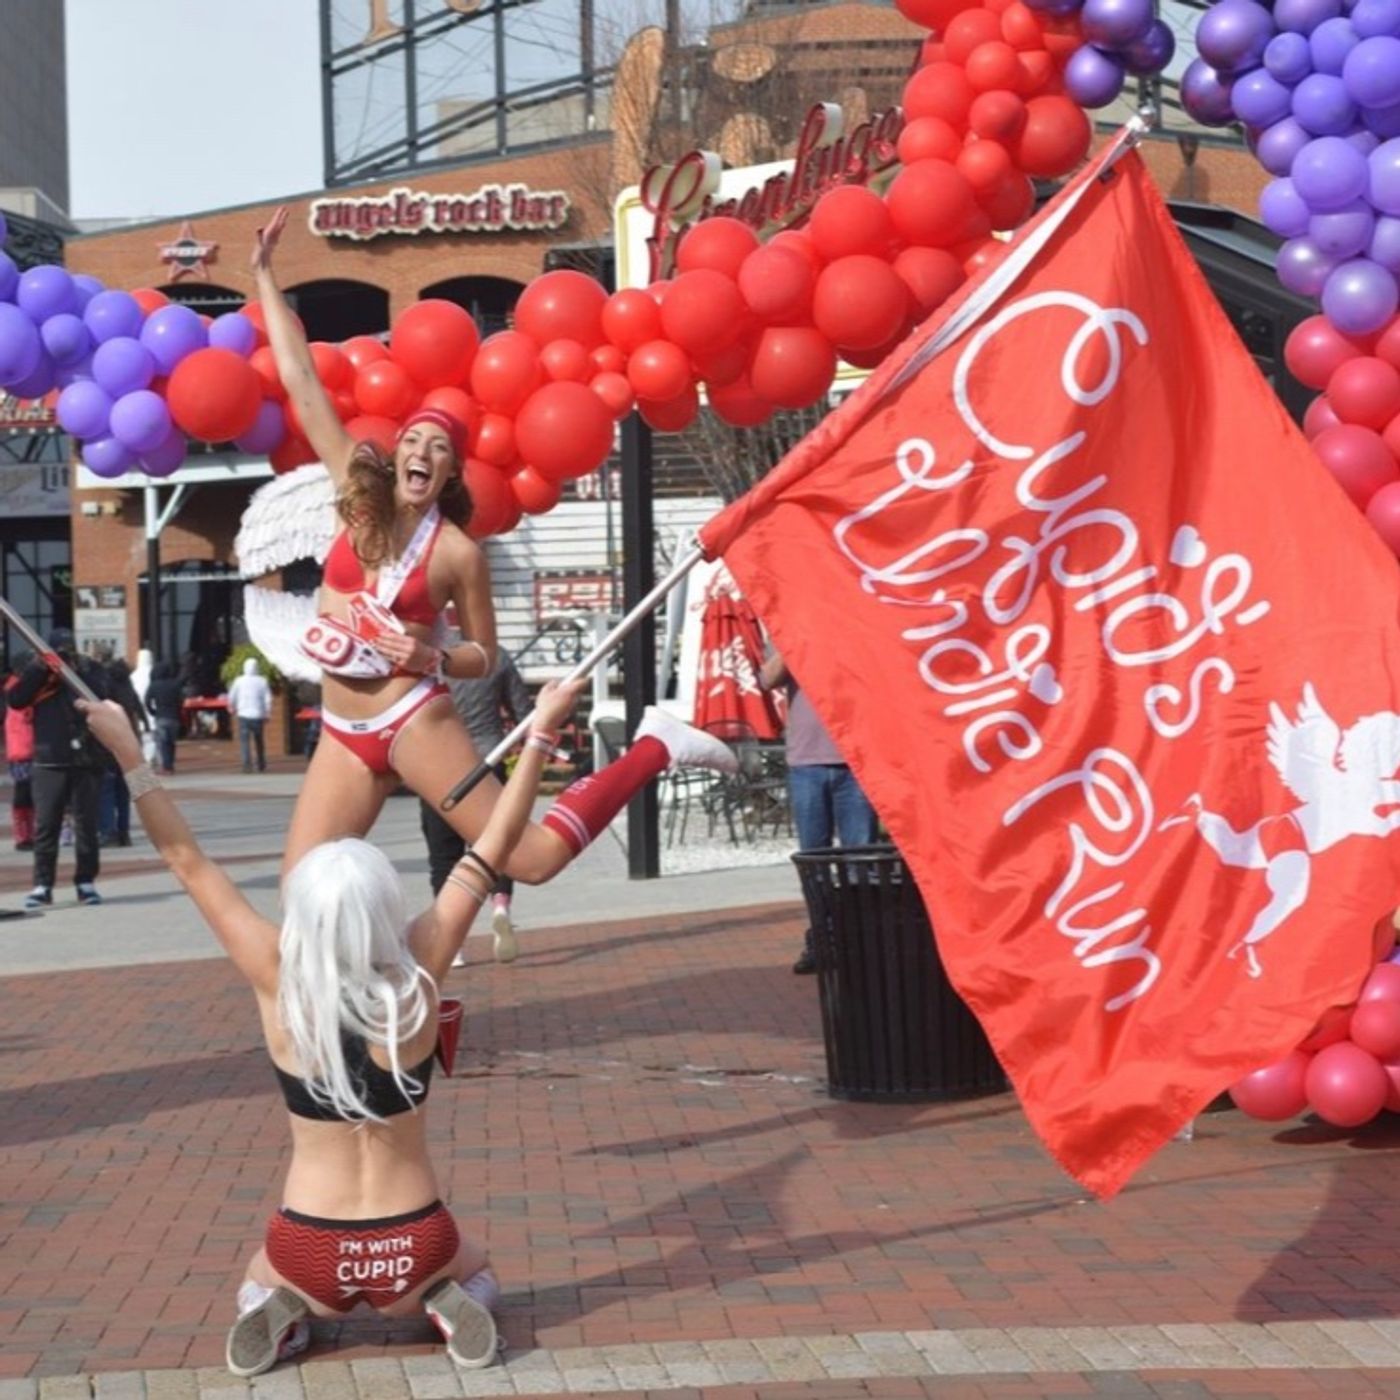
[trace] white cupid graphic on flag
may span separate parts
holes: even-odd
[[[1305,684],[1296,719],[1291,722],[1277,703],[1271,704],[1267,741],[1268,758],[1286,787],[1304,804],[1283,816],[1265,817],[1248,828],[1237,832],[1223,816],[1205,809],[1198,793],[1187,799],[1188,812],[1164,821],[1158,830],[1189,821],[1226,866],[1263,870],[1271,898],[1230,953],[1233,958],[1243,947],[1251,978],[1262,973],[1256,947],[1304,904],[1309,892],[1312,857],[1353,836],[1384,837],[1400,829],[1400,782],[1393,777],[1400,766],[1400,715],[1385,711],[1362,717],[1344,731],[1321,706],[1311,683]]]

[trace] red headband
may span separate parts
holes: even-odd
[[[467,436],[465,427],[459,420],[443,410],[429,407],[420,409],[410,415],[400,428],[398,436],[398,441],[415,425],[421,423],[430,423],[443,429],[447,434],[459,461],[465,460],[467,453]]]

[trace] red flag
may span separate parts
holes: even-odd
[[[706,589],[693,724],[723,738],[773,740],[783,734],[782,694],[762,689],[758,681],[765,651],[758,621],[750,603],[741,595],[728,571],[720,566]]]
[[[940,326],[924,327],[761,486],[702,532],[707,554],[724,556],[917,875],[953,982],[981,1019],[1036,1128],[1067,1171],[1106,1195],[1226,1085],[1293,1048],[1327,1005],[1352,1001],[1370,962],[1371,929],[1400,894],[1400,657],[1396,563],[1313,455],[1237,339],[1172,226],[1136,154],[1105,176],[1090,170],[1057,204],[1067,218],[996,306],[966,330],[979,289]]]

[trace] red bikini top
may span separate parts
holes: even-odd
[[[431,601],[428,580],[428,563],[441,526],[438,521],[420,560],[404,580],[396,596],[389,608],[402,622],[432,627],[441,611]],[[364,566],[354,548],[347,529],[336,537],[326,558],[323,569],[323,584],[339,593],[352,594],[366,589]]]

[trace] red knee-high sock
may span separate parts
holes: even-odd
[[[641,788],[664,771],[670,760],[666,747],[656,738],[647,736],[635,741],[625,755],[603,769],[574,783],[564,791],[543,818],[543,824],[562,837],[576,856],[605,830],[611,821]]]

